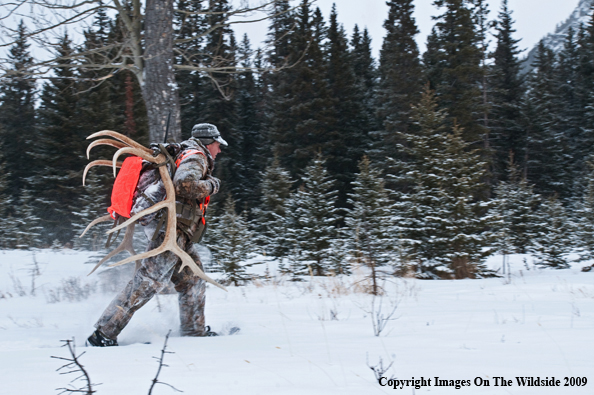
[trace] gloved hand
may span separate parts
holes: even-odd
[[[218,193],[220,186],[220,180],[217,178],[209,175],[209,176],[205,179],[211,183],[211,195]]]

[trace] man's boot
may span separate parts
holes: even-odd
[[[117,340],[108,338],[98,329],[87,339],[89,345],[96,347],[101,347],[118,346]]]

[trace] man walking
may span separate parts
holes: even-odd
[[[131,319],[134,313],[172,281],[178,294],[182,336],[216,336],[205,324],[204,308],[205,304],[205,282],[194,274],[187,265],[180,273],[181,259],[172,252],[168,251],[161,254],[144,259],[133,278],[105,310],[95,325],[96,330],[87,340],[93,346],[117,346],[117,337]],[[178,245],[187,252],[203,271],[202,264],[193,243],[199,241],[205,229],[204,213],[211,196],[218,192],[220,181],[212,175],[215,157],[221,152],[220,146],[228,146],[215,125],[205,123],[194,125],[192,132],[192,137],[179,145],[175,161],[176,170],[173,179],[176,194],[177,230],[176,236]],[[165,191],[157,171],[144,171],[139,180],[132,214],[139,212],[165,198]],[[150,240],[148,250],[155,248],[162,244],[165,236],[163,222],[158,214],[154,213],[140,219],[139,223],[145,227],[145,233]]]

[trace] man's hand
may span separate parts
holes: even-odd
[[[205,179],[211,183],[211,195],[218,193],[220,186],[220,180],[217,178],[209,175],[209,176]]]

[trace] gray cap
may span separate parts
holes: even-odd
[[[206,146],[214,141],[218,141],[222,146],[228,146],[228,143],[222,138],[220,133],[216,126],[212,124],[206,123],[201,123],[193,126],[192,131],[192,137],[201,140]]]

